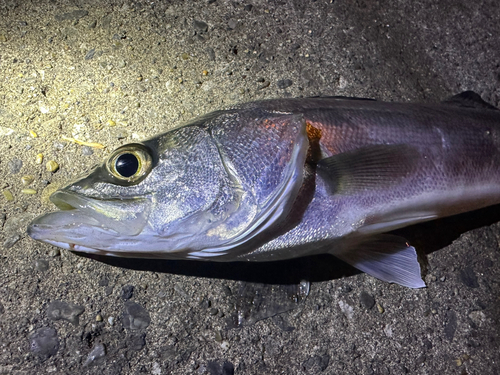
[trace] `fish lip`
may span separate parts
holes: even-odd
[[[49,199],[59,210],[63,211],[67,211],[77,209],[83,209],[81,210],[89,209],[88,203],[97,199],[87,197],[76,193],[65,190],[59,190],[52,194]]]
[[[68,246],[75,241],[75,235],[69,237],[60,233],[71,231],[79,226],[85,225],[89,227],[96,227],[100,224],[96,219],[82,211],[77,209],[66,209],[68,210],[63,210],[46,213],[35,218],[27,227],[27,233],[31,238],[58,246],[63,248],[70,249]],[[73,219],[77,217],[77,221]]]
[[[106,199],[90,197],[64,189],[51,194],[50,199],[60,210],[39,216],[28,226],[28,234],[35,239],[50,243],[49,239],[59,242],[85,245],[87,236],[91,236],[96,232],[92,228],[107,232],[114,236],[135,236],[141,233],[147,225],[149,216],[151,199],[147,197],[117,198]],[[84,227],[89,228],[85,231]]]

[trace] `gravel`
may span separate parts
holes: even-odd
[[[64,0],[0,1],[0,190],[12,192],[13,201],[0,194],[1,287],[0,292],[2,343],[0,373],[27,374],[57,373],[100,374],[356,374],[496,374],[500,357],[500,268],[500,217],[498,207],[409,229],[405,235],[414,246],[428,253],[428,287],[416,291],[374,280],[329,257],[300,260],[296,263],[246,265],[86,257],[33,241],[26,234],[26,225],[37,215],[56,209],[48,199],[50,193],[90,170],[117,147],[155,135],[211,111],[247,101],[281,97],[350,96],[392,101],[437,102],[461,91],[473,90],[496,107],[500,101],[500,25],[500,9],[494,2],[449,1],[383,2],[357,1],[162,1],[88,2],[81,4]],[[306,269],[311,281],[309,296],[293,300],[302,276],[295,269]],[[35,195],[22,194],[21,175],[34,176]],[[61,167],[54,173],[47,171],[44,164],[53,159]],[[97,149],[64,140],[71,139],[105,146]],[[122,286],[135,286],[129,299],[124,299]]]

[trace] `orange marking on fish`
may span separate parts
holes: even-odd
[[[306,130],[308,138],[310,142],[317,142],[321,139],[322,133],[321,129],[319,129],[313,126],[310,122],[306,122]]]
[[[315,127],[309,122],[306,122],[306,132],[308,137],[309,143],[309,148],[307,154],[306,161],[314,164],[318,162],[321,158],[321,151],[319,143],[322,135],[322,130]]]
[[[276,124],[270,120],[269,119],[265,119],[263,122],[264,127],[267,129],[272,128],[276,128]]]

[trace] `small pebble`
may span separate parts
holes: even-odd
[[[159,293],[157,294],[159,298],[164,298],[168,295],[167,294],[165,291],[159,291],[161,292],[157,292]]]
[[[188,299],[192,298],[188,295],[180,284],[175,284],[174,287],[174,291],[178,293],[180,295],[187,299]]]
[[[127,342],[127,348],[133,351],[139,351],[143,349],[146,344],[146,340],[145,339],[146,335],[145,333],[141,333],[139,334],[131,334],[128,339]]]
[[[79,316],[85,311],[84,307],[71,303],[56,300],[49,304],[47,308],[47,315],[50,319],[55,321],[60,320],[64,320],[69,322],[78,327],[79,321]]]
[[[211,306],[211,301],[201,296],[199,296],[194,299],[201,305],[199,306],[206,308],[210,308]]]
[[[46,272],[49,268],[49,263],[47,260],[43,259],[37,259],[36,261],[35,259],[34,266],[35,270],[41,272]]]
[[[54,142],[53,146],[54,150],[58,151],[62,151],[64,149],[65,145],[65,143],[58,142]]]
[[[122,293],[121,295],[122,299],[127,300],[128,300],[133,297],[134,287],[133,285],[126,285],[122,287]]]
[[[108,316],[108,322],[112,327],[114,324],[114,317],[110,316],[109,318]]]
[[[47,162],[46,167],[47,171],[55,173],[59,168],[59,166],[57,162],[53,160],[49,160],[51,161]]]
[[[14,199],[14,198],[10,190],[6,189],[4,189],[2,193],[3,193],[4,196],[7,201],[13,201]]]
[[[277,81],[277,87],[280,89],[284,89],[290,87],[293,83],[293,81],[289,79],[285,79]]]
[[[95,53],[96,50],[94,49],[90,49],[87,53],[84,58],[86,60],[90,60],[94,57]]]
[[[258,87],[258,90],[261,90],[266,88],[270,86],[270,82],[269,81],[265,81],[262,85]]]
[[[364,308],[368,310],[370,309],[375,305],[375,301],[373,297],[368,293],[364,291],[362,291],[360,295],[360,300],[361,304]]]
[[[6,249],[8,249],[12,247],[16,243],[21,239],[20,235],[14,235],[8,238],[4,241],[3,246]]]
[[[99,314],[98,314],[95,319],[97,322],[101,322],[103,319],[101,315]]]
[[[220,331],[217,331],[215,334],[215,341],[221,343],[223,339],[221,334]]]
[[[88,146],[84,146],[83,148],[82,146],[82,155],[89,156],[93,154],[94,152],[92,148]]]
[[[143,329],[147,328],[151,321],[150,315],[143,307],[136,303],[132,302],[126,302],[122,321],[124,328],[132,330]]]
[[[202,21],[194,20],[193,23],[194,30],[200,33],[206,33],[208,30],[208,24]]]
[[[23,163],[21,159],[15,158],[8,162],[8,167],[10,171],[11,174],[18,174],[21,169],[23,165]]]
[[[97,343],[94,347],[89,354],[86,360],[83,365],[83,367],[86,367],[98,360],[106,355],[106,351],[105,346],[101,343]]]
[[[209,310],[209,314],[213,316],[217,315],[218,311],[218,309],[216,308],[212,308]]]
[[[27,186],[31,184],[34,180],[34,177],[32,176],[26,175],[21,178],[21,180],[23,185]]]
[[[56,354],[59,348],[59,342],[56,330],[52,328],[48,327],[43,327],[38,329],[29,336],[30,346],[30,351],[45,359],[46,359]]]
[[[215,61],[216,57],[215,52],[213,48],[208,47],[205,51],[207,52],[208,57],[210,61]]]
[[[33,138],[37,138],[38,136],[36,132],[32,130],[29,131],[31,137]]]
[[[40,153],[38,154],[37,154],[35,162],[37,163],[35,164],[42,164],[43,162],[43,155],[44,154]]]
[[[376,305],[379,312],[380,313],[384,313],[385,310],[384,310],[383,306],[378,303]]]
[[[229,29],[232,30],[234,30],[237,26],[237,22],[233,19],[229,19],[227,24]]]
[[[54,257],[56,257],[60,255],[60,250],[58,249],[53,249],[49,252],[49,256]]]
[[[425,277],[426,284],[427,283],[431,283],[436,281],[437,279],[437,277],[436,276],[431,274],[427,274]]]
[[[233,295],[232,291],[229,286],[225,285],[224,284],[221,288],[221,292],[227,297],[232,297]]]
[[[116,122],[110,119],[110,120],[107,121],[108,125],[111,126],[115,126],[116,124]]]
[[[203,76],[206,76],[210,73],[206,70],[203,70],[202,73]]]
[[[33,195],[37,194],[37,191],[34,189],[26,188],[28,189],[23,189],[20,191],[24,194],[29,195]]]

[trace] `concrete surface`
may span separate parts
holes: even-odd
[[[434,0],[407,1],[285,0],[224,1],[31,1],[1,0],[0,7],[0,220],[2,247],[0,261],[0,374],[462,374],[500,374],[500,273],[498,268],[500,231],[498,207],[407,230],[407,236],[430,251],[426,290],[412,290],[380,282],[331,259],[251,268],[228,265],[108,261],[90,259],[35,242],[24,233],[31,217],[54,208],[46,200],[51,191],[89,169],[118,145],[158,133],[201,114],[232,104],[263,98],[326,95],[358,96],[397,101],[438,101],[463,90],[473,90],[495,106],[500,102],[500,7],[496,1]],[[312,282],[309,296],[290,305],[285,287],[253,284],[298,282],[305,273]],[[272,312],[288,311],[258,322],[258,300],[276,294]],[[239,329],[231,323],[237,307],[246,321]],[[45,163],[53,159],[60,167],[55,173],[46,171]],[[104,149],[74,143],[67,138],[105,145]],[[22,176],[33,176],[34,182],[23,186]],[[44,154],[42,164],[35,162],[38,153]]]

